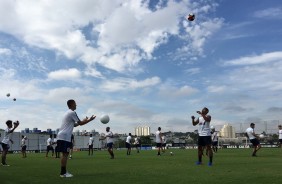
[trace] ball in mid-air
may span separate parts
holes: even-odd
[[[173,156],[174,155],[173,152],[170,152],[170,155]]]
[[[191,14],[188,15],[187,20],[192,21],[194,21],[195,17],[195,15],[191,13]]]
[[[259,136],[262,140],[264,138],[264,134],[260,134]]]
[[[6,96],[9,97],[10,97],[10,93],[7,93]]]
[[[110,121],[110,119],[108,115],[103,115],[103,117],[102,115],[100,119],[101,123],[106,124]]]

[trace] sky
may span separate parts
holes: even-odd
[[[212,118],[211,125],[219,128],[226,123],[234,126],[236,130],[248,127],[250,122],[275,122],[275,126],[282,122],[282,82],[281,78],[282,68],[282,5],[280,0],[236,0],[111,0],[70,0],[66,1],[44,0],[0,0],[0,116],[1,128],[6,128],[5,122],[9,119],[21,121],[17,131],[36,128],[42,130],[59,128],[64,114],[67,110],[66,100],[73,99],[77,102],[77,113],[81,120],[86,116],[97,115],[96,119],[88,124],[74,129],[103,132],[108,125],[114,133],[133,133],[136,126],[150,126],[153,133],[160,126],[163,131],[173,131],[186,132],[198,129],[191,124],[191,115],[197,116],[196,111],[208,106]],[[99,119],[104,114],[110,115],[110,122],[106,125],[101,123]],[[188,21],[186,16],[192,12],[195,16],[195,21]],[[10,92],[10,97],[5,96]]]

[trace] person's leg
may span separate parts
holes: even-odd
[[[209,158],[209,166],[211,166],[213,161],[213,152],[211,148],[211,145],[207,145],[207,149]]]
[[[66,174],[66,170],[68,157],[69,153],[65,152],[67,153],[62,153],[61,164],[61,171],[60,175],[62,175]]]
[[[203,147],[199,145],[198,146],[198,164],[201,164],[202,160],[203,151]]]
[[[6,157],[8,150],[9,149],[3,149],[2,154],[2,165],[6,165]]]

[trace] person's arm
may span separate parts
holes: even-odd
[[[19,121],[17,121],[13,123],[14,125],[14,127],[7,132],[9,133],[13,133],[15,129],[19,126]]]
[[[85,117],[82,121],[78,120],[80,121],[76,121],[78,122],[74,124],[74,127],[81,126],[86,124],[95,119],[97,117],[94,115],[92,115],[89,119],[86,115],[86,119]]]
[[[193,116],[191,116],[193,126],[195,126],[199,123],[199,119],[197,117],[197,119]],[[196,119],[196,120],[195,121],[195,119]]]
[[[197,111],[197,113],[201,115],[204,119],[206,122],[210,122],[211,120],[211,116],[206,114],[201,113],[203,112]]]

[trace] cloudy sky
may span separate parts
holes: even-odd
[[[59,128],[63,114],[67,110],[66,101],[74,98],[78,105],[77,112],[81,119],[92,114],[97,115],[97,119],[85,126],[76,128],[80,130],[89,130],[104,131],[106,126],[98,121],[101,114],[108,114],[111,119],[109,125],[113,132],[124,133],[133,132],[135,126],[150,126],[153,133],[159,125],[165,131],[192,131],[197,129],[191,125],[191,115],[196,115],[196,111],[206,106],[210,109],[212,124],[219,127],[227,122],[237,127],[243,123],[248,125],[250,121],[261,122],[277,120],[282,121],[282,43],[282,5],[280,0],[240,0],[234,1],[226,0],[78,0],[58,1],[52,0],[0,0],[0,114],[1,128],[5,128],[6,119],[20,120],[19,130],[36,127],[42,130]],[[196,18],[192,23],[185,18],[190,13],[194,13]],[[8,99],[7,93],[12,94]]]

